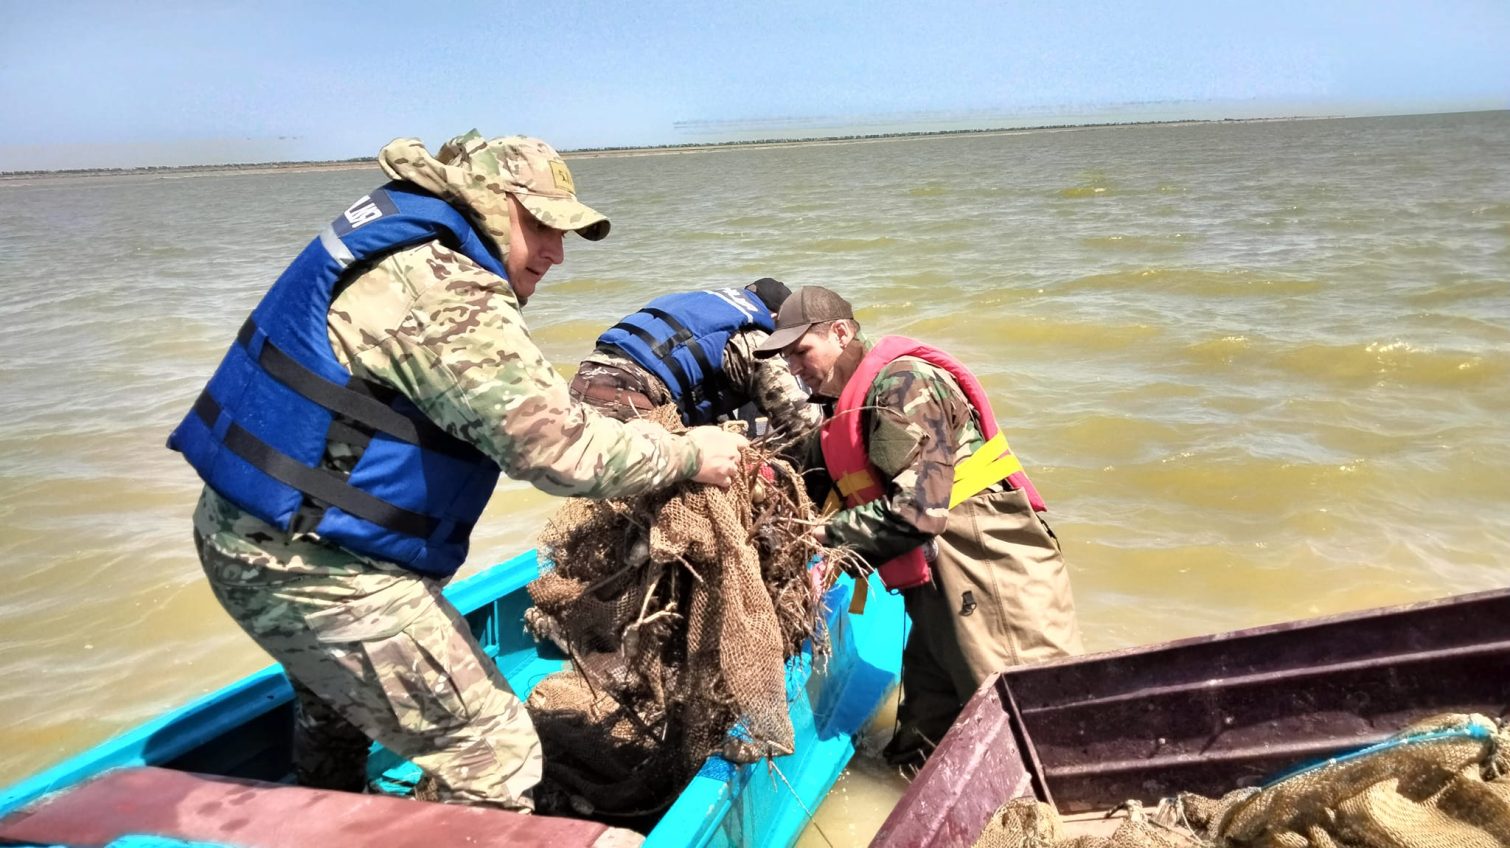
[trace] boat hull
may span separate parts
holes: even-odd
[[[905,619],[900,598],[873,591],[863,616],[847,613],[854,582],[845,576],[826,597],[835,656],[816,671],[809,652],[793,660],[788,667],[789,698],[796,735],[796,753],[769,763],[736,766],[712,756],[646,839],[655,846],[790,845],[854,752],[853,739],[896,683]],[[278,666],[271,666],[82,753],[34,777],[0,791],[0,828],[50,793],[67,790],[111,770],[144,766],[252,781],[285,782],[291,772],[292,691]],[[447,588],[447,594],[521,698],[526,698],[540,680],[565,666],[565,659],[525,635],[521,623],[530,602],[525,586],[539,574],[533,550]],[[371,769],[380,772],[403,766],[381,749],[373,754]]]
[[[1255,785],[1286,768],[1379,742],[1423,717],[1450,712],[1503,716],[1510,701],[1510,589],[1430,602],[1306,620],[1069,659],[1001,672],[979,689],[877,834],[872,846],[971,846],[993,812],[1007,799],[1034,796],[1065,814],[1108,810],[1129,799],[1150,803],[1184,790],[1214,797],[1236,788]]]

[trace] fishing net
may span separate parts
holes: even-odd
[[[807,534],[816,516],[798,474],[768,445],[757,441],[743,451],[742,472],[727,490],[689,482],[628,500],[569,500],[548,522],[539,543],[552,564],[528,588],[535,606],[525,613],[526,626],[538,639],[551,639],[573,660],[570,667],[539,682],[526,703],[542,741],[546,769],[535,799],[541,811],[600,817],[643,817],[664,809],[712,753],[740,763],[792,752],[793,736],[787,705],[787,660],[801,653],[808,639],[820,658],[827,650],[820,599],[807,565],[822,548]],[[657,413],[661,424],[681,429],[672,407]]]
[[[1110,837],[1064,837],[1064,826],[1053,809],[1032,799],[1015,799],[997,811],[975,845],[979,848],[1351,848],[1502,848],[1510,845],[1510,730],[1480,715],[1444,715],[1416,723],[1378,745],[1293,772],[1260,789],[1237,790],[1215,800],[1187,793],[1164,801],[1155,813],[1147,814],[1134,802],[1127,818]]]

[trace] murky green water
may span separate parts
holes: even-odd
[[[664,289],[743,284],[760,276],[831,286],[855,301],[867,331],[914,334],[950,350],[975,368],[1046,499],[1068,557],[1088,646],[1101,649],[1504,585],[1510,526],[1510,112],[1378,119],[1112,128],[573,160],[584,199],[614,218],[614,236],[598,245],[571,239],[566,264],[547,277],[528,315],[538,343],[569,369],[604,327]],[[266,660],[225,616],[204,587],[188,536],[197,478],[162,442],[269,281],[319,227],[381,179],[376,169],[339,172],[53,179],[0,185],[0,549],[9,583],[0,600],[0,781],[9,782],[261,666]],[[526,548],[552,500],[506,482],[479,528],[470,570]],[[819,819],[837,845],[867,839],[898,790],[880,769],[862,763]]]

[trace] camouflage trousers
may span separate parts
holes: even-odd
[[[1068,574],[1056,537],[1019,490],[983,492],[950,511],[946,531],[937,538],[938,551],[931,584],[904,591],[904,601],[912,626],[903,654],[902,701],[898,710],[899,730],[885,754],[891,762],[918,765],[939,741],[977,688],[996,672],[1012,666],[1078,654],[1083,651]]]
[[[249,515],[206,488],[195,515],[195,543],[215,597],[247,634],[283,666],[298,696],[294,751],[296,775],[303,785],[359,791],[365,784],[368,740],[374,740],[423,769],[439,800],[525,811],[533,807],[528,791],[539,782],[543,766],[539,741],[527,712],[456,609],[441,595],[441,583],[395,566],[359,558],[337,547],[306,538],[293,538]]]
[[[674,400],[662,381],[633,362],[626,361],[620,364],[609,364],[588,359],[580,363],[578,371],[569,384],[569,393],[574,400],[592,407],[609,417],[624,421],[642,418],[655,409]]]

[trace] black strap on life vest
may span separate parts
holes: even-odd
[[[701,388],[693,383],[680,362],[664,353],[667,349],[659,343],[643,328],[627,323],[620,323],[609,329],[620,329],[633,335],[651,349],[653,354],[668,367],[677,385],[668,387],[678,398],[678,403],[687,409],[687,398],[695,395],[701,397]]]
[[[655,307],[645,307],[644,312],[664,322],[672,329],[676,343],[684,345],[698,364],[704,376],[700,389],[702,394],[709,401],[713,414],[721,410],[725,402],[723,388],[726,378],[722,371],[713,368],[707,355],[700,342],[679,320],[669,313]],[[684,405],[685,411],[691,414],[702,399],[698,398],[695,402]],[[667,354],[662,354],[661,359],[669,364],[675,361]]]
[[[308,466],[277,450],[237,424],[231,423],[222,439],[226,448],[273,478],[327,504],[362,519],[400,533],[421,538],[430,538],[441,525],[441,520],[399,507],[349,485],[346,476],[330,469]],[[196,401],[192,410],[209,426],[213,427],[221,412],[219,405],[206,391]],[[454,539],[465,535],[454,532],[449,536]]]
[[[357,461],[377,432],[428,450],[467,460],[482,460],[482,455],[472,446],[448,434],[426,418],[409,416],[394,408],[403,395],[388,387],[353,376],[344,387],[317,375],[264,338],[257,362],[272,376],[307,399],[334,413],[326,436],[327,442],[340,442],[353,448]],[[271,477],[306,494],[306,503],[295,518],[294,531],[311,530],[317,525],[330,505],[358,518],[405,535],[430,539],[444,521],[405,509],[349,485],[347,474],[327,468],[310,466],[283,453],[233,422],[221,440],[228,449]],[[222,409],[206,389],[195,402],[193,410],[209,428],[214,429]],[[447,536],[448,543],[468,538],[473,524],[459,522]],[[256,333],[256,324],[249,318],[237,335],[238,344],[247,345]]]
[[[406,416],[392,405],[401,396],[396,390],[352,375],[344,386],[334,383],[306,367],[265,339],[257,361],[270,375],[307,399],[331,411],[354,426],[376,433],[380,432],[399,440],[433,451],[465,459],[474,458],[477,452],[472,446],[450,435],[423,416]],[[258,329],[250,317],[238,333],[237,341],[245,347]],[[365,438],[347,443],[363,446],[371,434]]]

